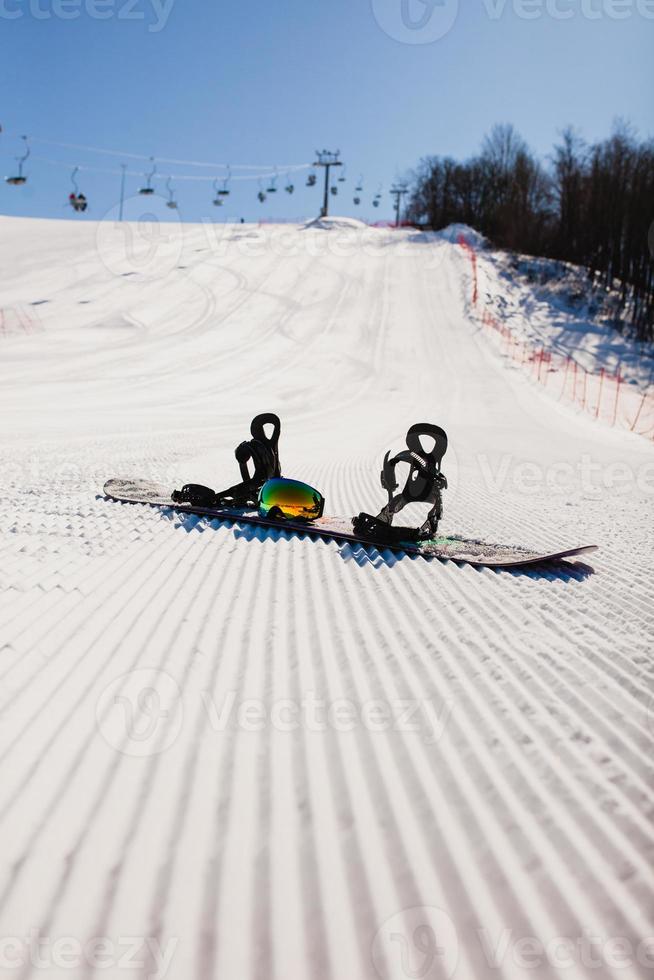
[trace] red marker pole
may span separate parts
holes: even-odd
[[[622,381],[620,366],[619,365],[616,377],[616,388],[613,419],[612,425],[615,426],[617,421],[618,407],[620,392]]]
[[[635,431],[636,425],[637,425],[648,396],[648,392],[644,392],[642,399],[633,423],[631,427],[631,432]]]
[[[599,387],[598,398],[595,417],[599,419],[599,416],[601,401],[603,386],[605,372],[605,368],[601,368],[600,373],[600,380]]]
[[[559,401],[562,399],[565,393],[567,385],[567,381],[569,370],[570,363],[571,359],[567,355],[563,383],[561,393],[559,397]]]

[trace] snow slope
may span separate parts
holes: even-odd
[[[81,225],[0,218],[0,677],[0,977],[281,978],[288,980],[394,978],[644,977],[653,970],[654,890],[651,514],[654,467],[652,444],[558,405],[499,359],[484,334],[468,317],[469,259],[455,241],[412,233],[350,227]],[[417,421],[439,422],[450,433],[444,529],[533,547],[600,543],[594,565],[501,573],[241,528],[103,500],[100,487],[110,475],[228,486],[237,476],[233,453],[259,410],[281,414],[283,470],[322,489],[330,512],[376,511],[384,499],[377,480],[383,454]]]
[[[622,377],[639,391],[654,387],[654,353],[649,343],[635,342],[626,333],[620,334],[611,321],[618,320],[619,291],[608,292],[598,287],[594,291],[590,288],[583,269],[572,264],[518,255],[500,250],[481,249],[478,253],[480,292],[485,305],[496,313],[506,325],[533,344],[542,345],[559,353],[574,356],[580,365],[597,374],[602,367],[608,373],[614,373],[619,369]]]

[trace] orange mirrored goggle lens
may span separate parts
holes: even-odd
[[[290,479],[274,478],[264,484],[259,494],[259,511],[262,516],[283,517],[288,519],[313,520],[322,516],[324,508],[324,498],[318,491],[304,483]]]

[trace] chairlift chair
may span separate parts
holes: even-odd
[[[30,154],[30,148],[27,142],[28,138],[26,135],[21,137],[25,142],[25,152],[23,156],[16,158],[19,165],[18,172],[19,174],[5,177],[5,180],[9,185],[18,186],[24,185],[27,181],[27,177],[23,173],[23,165],[29,156]]]
[[[314,187],[317,182],[317,177],[315,173],[311,173],[307,176],[306,187]]]
[[[71,173],[71,182],[73,186],[73,190],[69,195],[69,202],[71,206],[76,213],[81,213],[86,211],[88,206],[88,201],[85,195],[80,192],[76,177],[80,167],[76,166]]]
[[[214,206],[219,207],[223,206],[223,201],[221,195],[220,197],[220,192],[217,185],[218,184],[217,180],[213,180],[213,185],[215,196],[212,202]]]
[[[171,186],[171,177],[167,178],[166,186],[168,191],[169,197],[168,201],[166,202],[166,206],[171,209],[177,209],[178,207],[177,201],[176,201],[174,196],[174,192]]]
[[[84,194],[77,194],[71,193],[69,196],[69,202],[74,211],[79,213],[87,210],[88,202]]]
[[[217,191],[217,194],[222,197],[229,196],[230,192],[228,185],[231,178],[231,169],[228,165],[228,176],[224,178],[223,187]]]
[[[139,195],[150,195],[154,194],[154,190],[152,186],[152,180],[155,174],[157,169],[153,157],[150,157],[153,166],[152,171],[148,174],[146,174],[146,185],[139,189]]]

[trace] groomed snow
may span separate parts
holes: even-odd
[[[342,225],[317,235],[294,226],[135,226],[0,218],[0,676],[0,938],[0,977],[143,977],[308,980],[394,978],[641,978],[653,969],[642,940],[654,934],[654,890],[651,513],[654,475],[653,444],[554,403],[518,370],[508,368],[468,313],[471,261],[453,238]],[[399,449],[412,422],[435,421],[449,432],[444,530],[537,547],[598,543],[592,566],[501,573],[256,531],[102,499],[102,483],[112,475],[226,486],[238,479],[233,451],[261,410],[282,417],[281,458],[285,474],[307,480],[325,493],[330,512],[349,514],[382,506],[379,472],[385,449]],[[37,966],[28,937],[43,938]],[[86,945],[95,937],[105,940],[100,954]]]

